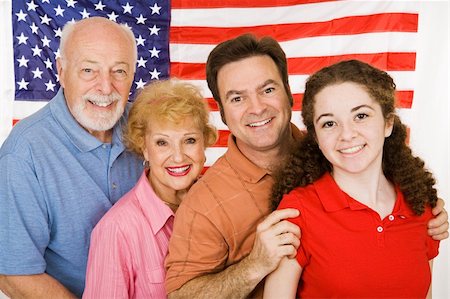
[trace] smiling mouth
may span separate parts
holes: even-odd
[[[248,124],[248,126],[253,128],[254,127],[260,127],[265,125],[271,122],[272,120],[272,118],[271,118],[261,121]]]
[[[347,154],[351,154],[355,153],[359,151],[365,147],[365,145],[358,145],[360,146],[355,146],[353,147],[340,150],[339,151],[340,153]]]
[[[187,166],[177,167],[166,167],[167,170],[170,175],[177,176],[181,176],[185,175],[190,171],[191,167],[191,165],[185,165]]]
[[[114,101],[102,102],[97,102],[89,100],[87,101],[93,105],[104,108],[110,106],[113,102]]]

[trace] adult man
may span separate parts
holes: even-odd
[[[134,186],[143,168],[138,158],[125,150],[121,140],[121,128],[125,120],[124,112],[134,75],[137,56],[135,39],[132,31],[105,18],[95,17],[64,26],[60,46],[61,56],[57,61],[57,68],[62,89],[44,108],[16,125],[0,150],[0,166],[2,173],[0,180],[0,289],[11,297],[53,298],[80,297],[83,290],[90,235],[95,224],[116,201]]]
[[[168,270],[166,278],[166,288],[171,298],[230,298],[261,297],[264,277],[276,268],[282,257],[291,256],[298,246],[299,228],[288,225],[283,219],[295,216],[298,211],[292,210],[275,211],[265,218],[269,213],[269,195],[273,182],[271,171],[285,156],[291,142],[300,137],[298,129],[290,123],[292,99],[288,83],[287,64],[285,55],[278,43],[270,38],[257,39],[249,35],[244,35],[220,44],[209,55],[206,68],[208,85],[219,105],[222,118],[232,133],[228,141],[228,150],[191,189],[178,209],[166,264]],[[438,234],[448,230],[447,215],[443,213],[438,222],[444,224]],[[446,237],[446,232],[441,237]]]

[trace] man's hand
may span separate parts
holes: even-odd
[[[445,204],[443,200],[439,198],[435,206],[432,210],[432,214],[436,216],[435,218],[431,219],[428,223],[428,233],[433,239],[438,240],[443,240],[449,237],[448,228],[449,230],[448,213],[444,208],[444,204]]]
[[[264,221],[259,224],[257,228],[254,246],[247,259],[252,262],[256,267],[254,269],[261,275],[265,276],[277,268],[282,258],[286,256],[293,259],[296,256],[297,250],[300,244],[300,230],[298,226],[284,219],[293,218],[299,216],[299,211],[295,209],[285,209],[272,212]]]

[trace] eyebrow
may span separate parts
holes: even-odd
[[[276,81],[272,79],[269,79],[267,80],[261,84],[257,86],[257,90],[263,89],[265,87],[270,84],[274,84],[278,86],[281,85],[276,82]],[[226,99],[230,96],[236,94],[240,95],[246,92],[244,91],[246,90],[229,90],[225,95],[225,99]]]
[[[374,108],[368,105],[365,104],[354,107],[349,111],[353,112],[357,111],[362,108],[367,108],[371,110],[374,110]],[[331,113],[323,113],[325,114],[321,114],[315,121],[316,124],[322,117],[332,116],[335,114]]]

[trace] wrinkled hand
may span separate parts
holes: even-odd
[[[296,257],[297,250],[300,244],[300,230],[298,226],[284,219],[297,217],[299,215],[299,211],[295,209],[285,209],[272,212],[266,219],[257,226],[256,236],[253,248],[248,257],[257,266],[258,272],[267,275],[277,268],[282,258],[285,256],[292,258]]]
[[[444,204],[445,204],[443,200],[439,198],[435,206],[432,210],[432,214],[436,216],[435,218],[430,220],[428,224],[428,233],[433,239],[438,240],[443,240],[449,237],[448,228],[449,230],[448,213],[444,208]]]

